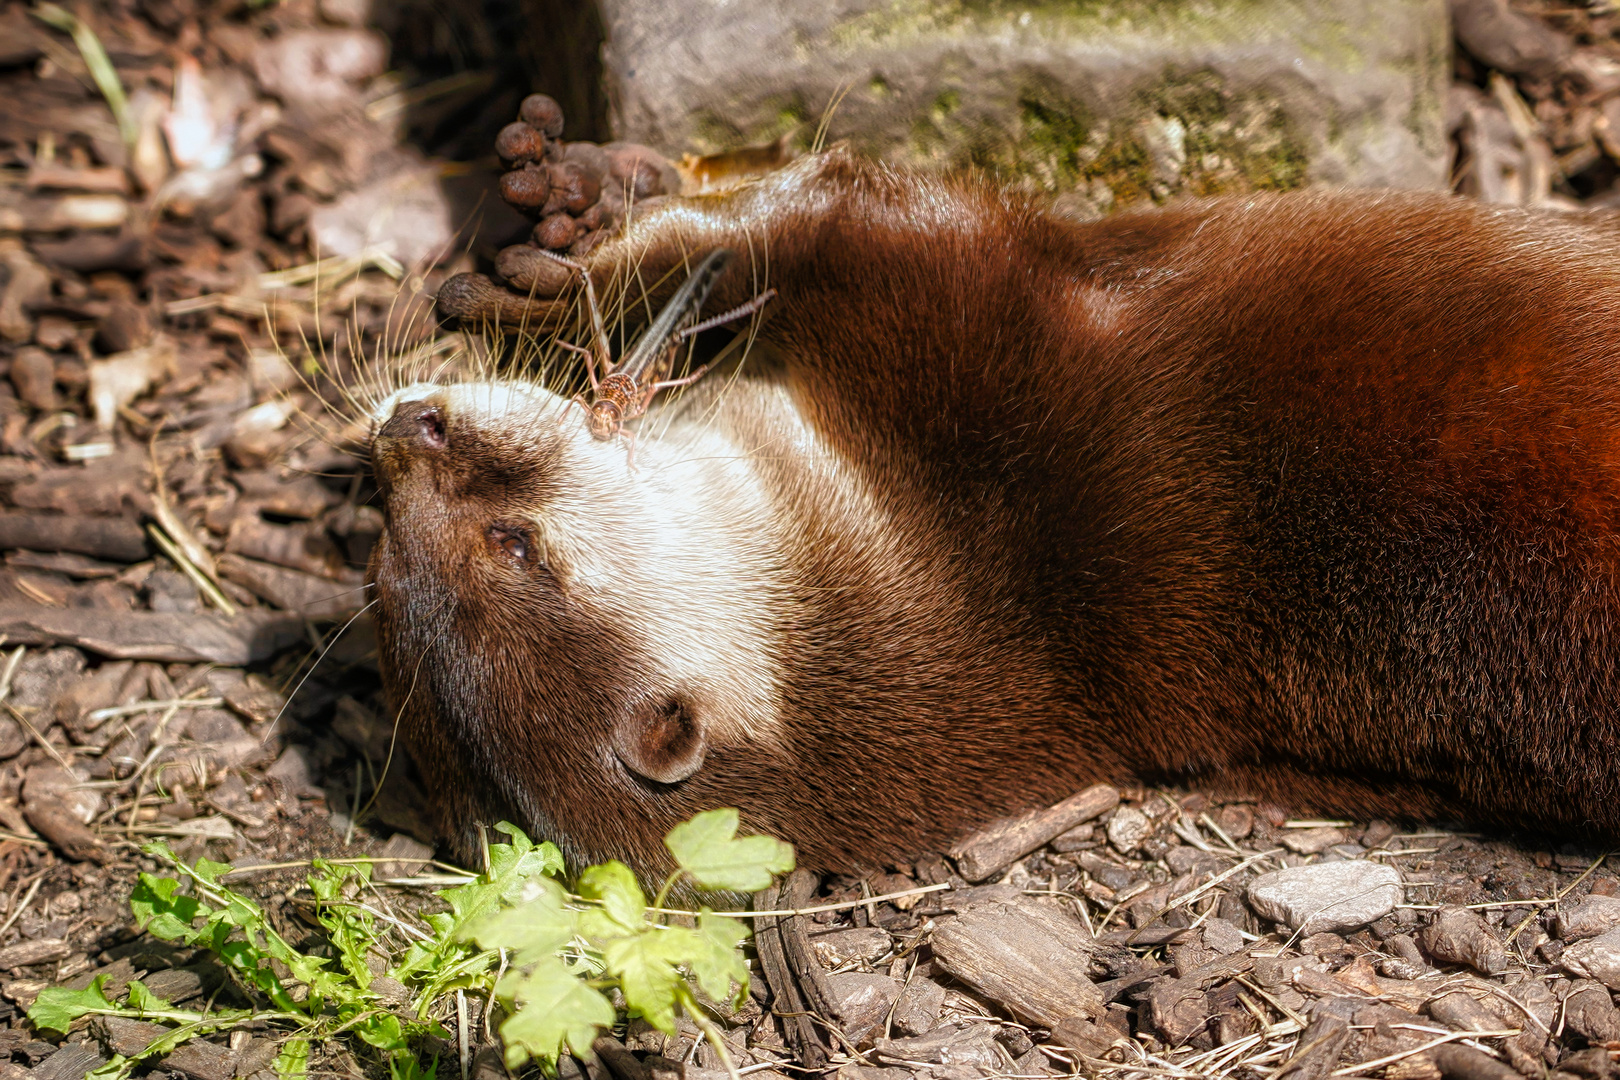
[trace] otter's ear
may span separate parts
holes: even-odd
[[[662,705],[650,701],[618,722],[611,733],[611,744],[615,753],[627,768],[641,777],[658,783],[672,784],[691,777],[702,766],[706,752],[706,740],[701,724],[680,703],[672,702]]]

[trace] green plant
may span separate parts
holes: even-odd
[[[253,1021],[270,1021],[287,1033],[274,1067],[284,1078],[305,1075],[311,1044],[339,1038],[381,1064],[393,1080],[434,1080],[438,1061],[422,1064],[422,1047],[448,1034],[431,1017],[437,1003],[456,990],[490,992],[507,1014],[500,1030],[510,1064],[536,1059],[550,1069],[564,1051],[587,1054],[595,1035],[619,1020],[609,996],[617,988],[629,1012],[670,1033],[678,1013],[689,1014],[730,1067],[724,1044],[699,1004],[694,985],[713,1000],[746,995],[748,969],[739,949],[749,930],[740,920],[704,909],[691,913],[662,907],[671,889],[684,881],[706,890],[754,891],[793,867],[792,848],[768,837],[736,838],[737,811],[717,809],[673,829],[666,841],[677,865],[650,906],[630,869],[614,861],[583,871],[574,894],[559,882],[563,862],[554,844],[535,844],[509,823],[496,826],[510,841],[489,845],[485,872],[469,883],[438,892],[450,910],[425,917],[426,930],[404,924],[353,899],[369,882],[370,868],[316,861],[308,878],[328,956],[298,950],[273,929],[260,906],[222,882],[232,867],[204,859],[189,867],[160,841],[144,849],[179,873],[175,878],[142,873],[130,899],[139,927],[159,938],[205,949],[214,954],[255,1008],[180,1010],[133,980],[124,993],[110,998],[100,976],[87,989],[46,988],[27,1015],[37,1029],[65,1033],[75,1020],[91,1015],[124,1016],[168,1025],[168,1030],[132,1057],[117,1056],[91,1074],[88,1080],[117,1080],[193,1038]],[[391,1007],[374,986],[373,964],[412,993],[410,1007]],[[383,957],[379,920],[410,932],[412,943]]]
[[[739,817],[734,809],[703,813],[671,831],[665,841],[677,865],[650,907],[632,871],[612,861],[586,870],[579,878],[579,904],[552,879],[536,879],[524,905],[504,910],[471,926],[467,933],[487,948],[510,950],[508,973],[495,985],[496,995],[512,1012],[501,1028],[508,1064],[515,1067],[532,1057],[552,1065],[565,1050],[586,1056],[597,1032],[615,1021],[609,992],[617,987],[630,1013],[673,1035],[677,1011],[690,1016],[731,1071],[727,1049],[695,997],[693,984],[716,1001],[732,996],[738,1005],[747,992],[748,968],[738,949],[750,930],[739,920],[704,907],[696,913],[671,912],[662,907],[669,893],[683,878],[706,890],[756,891],[794,867],[791,847],[763,836],[735,838]],[[693,926],[671,923],[670,915],[689,916]]]

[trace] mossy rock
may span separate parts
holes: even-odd
[[[1074,192],[1082,213],[1194,194],[1294,188],[1311,183],[1443,187],[1446,157],[1441,101],[1449,71],[1448,34],[1443,0],[1374,0],[1355,6],[1320,0],[1024,0],[849,0],[835,7],[818,0],[758,0],[744,7],[697,0],[599,0],[608,32],[604,58],[618,136],[678,152],[710,153],[769,141],[790,132],[807,147],[820,129],[887,160],[949,168],[975,167],[1036,191]]]

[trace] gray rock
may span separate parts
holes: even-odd
[[[1391,867],[1366,861],[1343,861],[1290,868],[1259,876],[1248,887],[1247,897],[1250,905],[1261,916],[1308,933],[1357,929],[1389,913],[1403,898],[1400,873]]]
[[[1598,936],[1620,925],[1620,897],[1604,895],[1590,895],[1579,903],[1560,912],[1555,921],[1556,935],[1567,942]]]
[[[1107,826],[1107,835],[1112,846],[1122,854],[1128,854],[1136,849],[1152,831],[1152,823],[1142,812],[1132,807],[1120,807],[1110,819]]]
[[[1620,928],[1615,928],[1597,937],[1581,941],[1565,949],[1560,958],[1560,963],[1570,971],[1579,976],[1592,979],[1613,990],[1620,990]]]
[[[805,143],[834,98],[828,132],[886,160],[933,166],[987,165],[1048,190],[1078,189],[1094,209],[1189,190],[1233,190],[1309,182],[1439,188],[1445,184],[1447,155],[1440,105],[1449,74],[1449,35],[1444,0],[1375,0],[1351,6],[1320,0],[1258,5],[1222,0],[1200,5],[978,4],[884,0],[763,0],[743,7],[672,0],[601,0],[604,74],[618,135],[672,151],[710,152],[766,143],[797,127]]]

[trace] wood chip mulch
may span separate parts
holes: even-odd
[[[584,252],[622,219],[627,203],[676,191],[682,179],[649,148],[564,139],[562,111],[502,74],[499,33],[471,23],[438,38],[403,17],[382,33],[342,0],[261,5],[152,0],[79,7],[127,94],[117,119],[75,39],[16,2],[0,2],[0,944],[0,1080],[74,1080],[147,1035],[121,1021],[82,1024],[63,1041],[39,1038],[23,1015],[43,987],[140,978],[177,1003],[235,994],[205,957],[134,934],[127,900],[148,838],[164,837],[182,856],[260,865],[358,853],[392,856],[407,877],[432,853],[414,776],[395,754],[365,619],[339,631],[359,603],[365,560],[382,527],[363,459],[364,426],[344,397],[381,351],[431,367],[467,342],[435,325],[430,299],[453,274],[480,270],[519,289],[557,268],[537,250]],[[934,855],[856,881],[795,875],[755,906],[836,909],[760,920],[752,997],[724,1022],[733,1058],[750,1075],[846,1074],[853,1080],[1056,1076],[1171,1077],[1607,1080],[1620,1053],[1620,859],[1380,822],[1295,822],[1274,806],[1212,801],[1200,793],[1096,789]],[[1607,4],[1453,2],[1459,45],[1448,113],[1458,190],[1489,200],[1546,206],[1620,206],[1620,12]],[[564,1061],[563,1074],[629,1080],[718,1073],[720,1062],[688,1026],[672,1038],[634,1021],[590,1063]],[[194,1042],[145,1072],[202,1080],[268,1076],[273,1032],[244,1030]],[[313,932],[295,916],[302,869],[244,873],[241,886],[301,941]],[[316,1074],[361,1076],[365,1067],[340,1048],[317,1050]],[[504,1077],[497,1046],[472,1047],[471,1075]],[[380,203],[398,224],[388,236],[365,233]]]

